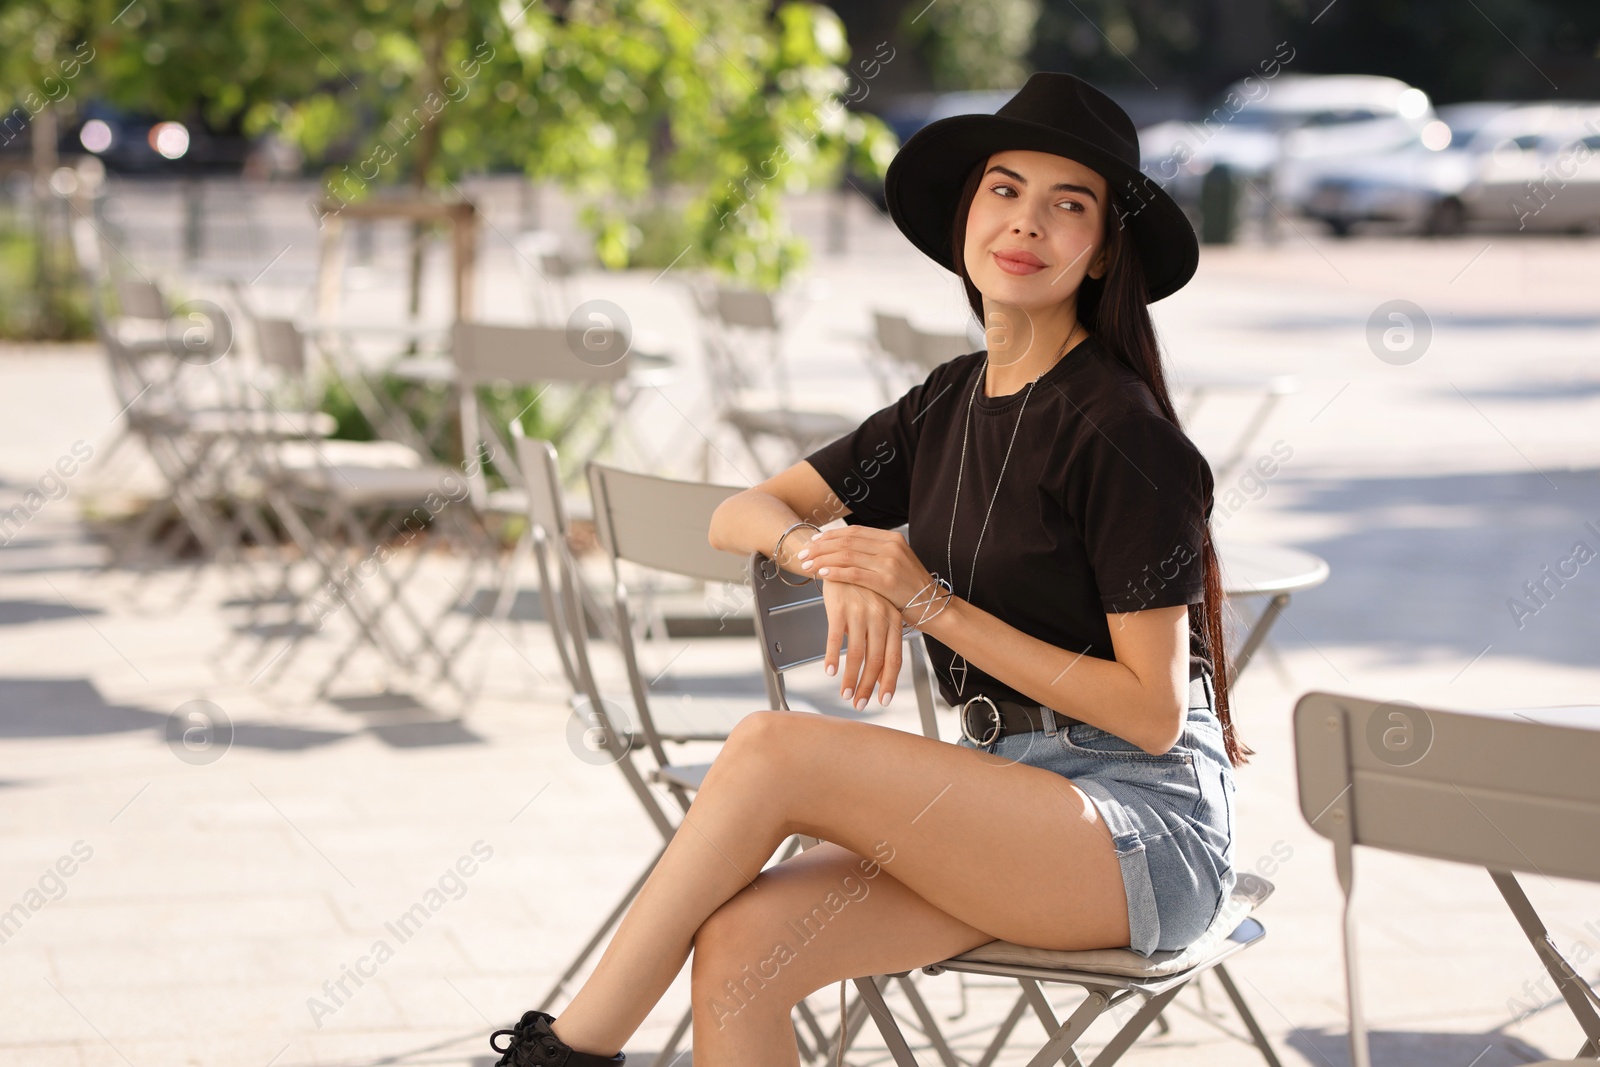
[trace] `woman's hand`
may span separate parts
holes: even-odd
[[[821,532],[796,554],[802,572],[822,578],[829,625],[825,662],[830,676],[836,671],[842,638],[849,636],[849,647],[841,680],[841,697],[863,710],[876,685],[885,704],[892,697],[901,665],[901,608],[929,584],[931,578],[900,533],[867,527],[853,526]]]
[[[825,662],[829,676],[835,673],[842,641],[848,635],[848,650],[844,667],[840,674],[840,696],[859,711],[865,709],[876,685],[880,693],[880,702],[886,705],[891,698],[899,675],[902,657],[902,630],[900,614],[886,598],[867,589],[840,581],[824,580],[822,586],[828,624]]]

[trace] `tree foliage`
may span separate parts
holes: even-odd
[[[611,268],[645,264],[645,224],[669,217],[683,242],[672,255],[680,266],[703,265],[771,287],[804,262],[804,244],[785,229],[778,196],[835,183],[842,168],[880,176],[895,148],[893,136],[879,120],[846,109],[864,73],[848,70],[849,49],[838,16],[822,5],[792,0],[776,6],[745,0],[583,0],[556,5],[518,0],[80,0],[37,0],[0,11],[0,92],[18,98],[82,43],[93,49],[74,90],[149,113],[202,116],[212,127],[281,135],[304,151],[337,204],[401,183],[452,194],[465,174],[505,167],[561,184],[581,198],[600,261]]]

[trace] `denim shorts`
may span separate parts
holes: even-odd
[[[1071,779],[1093,802],[1113,839],[1128,902],[1131,951],[1147,957],[1157,950],[1183,950],[1211,925],[1234,886],[1233,849],[1236,782],[1225,752],[1211,675],[1203,672],[1191,681],[1187,721],[1176,745],[1157,756],[1105,730],[1080,722],[1059,731],[1052,722],[1046,730],[1008,735],[985,747],[960,738],[957,743],[966,748],[979,748],[1009,760],[1049,770]]]

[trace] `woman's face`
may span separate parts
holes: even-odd
[[[1103,236],[1108,199],[1106,182],[1099,173],[1080,163],[1054,154],[1028,150],[1007,150],[990,155],[968,214],[964,254],[968,277],[987,300],[1030,310],[1051,308],[1076,291],[1085,276],[1097,278],[1104,276]]]

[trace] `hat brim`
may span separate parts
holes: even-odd
[[[1020,119],[994,115],[957,115],[930,123],[909,137],[891,161],[885,175],[885,196],[890,217],[916,248],[953,273],[951,230],[963,184],[972,167],[997,151],[1030,150],[1060,155],[1078,161],[1100,173],[1123,206],[1123,221],[1137,244],[1151,303],[1173,293],[1192,278],[1198,266],[1199,248],[1194,229],[1175,200],[1148,176],[1094,144],[1054,128]]]

